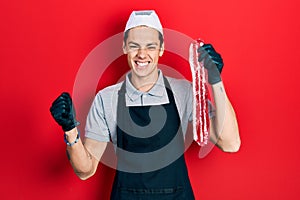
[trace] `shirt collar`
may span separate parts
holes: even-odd
[[[134,101],[142,95],[144,94],[148,94],[152,96],[162,97],[166,93],[164,81],[163,74],[161,70],[158,70],[159,76],[158,74],[158,79],[154,86],[152,87],[150,91],[146,92],[143,92],[136,89],[132,84],[130,80],[130,74],[132,73],[128,73],[126,76],[126,93],[127,95],[131,101]]]

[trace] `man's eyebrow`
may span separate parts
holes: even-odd
[[[146,46],[157,45],[159,44],[156,42],[152,42],[147,44],[146,45]],[[129,42],[128,43],[128,44],[132,44],[137,46],[141,46],[141,45],[135,42],[131,41]]]
[[[146,46],[158,45],[158,43],[156,42],[152,42],[154,43],[148,43]]]
[[[138,43],[130,41],[129,43],[128,41],[128,44],[132,44],[138,46],[140,46]]]

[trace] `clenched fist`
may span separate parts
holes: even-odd
[[[51,113],[56,122],[60,125],[65,132],[68,131],[69,131],[74,128],[80,124],[76,119],[76,116],[74,108],[71,97],[70,97],[69,93],[64,92],[53,102],[51,107],[50,110]]]

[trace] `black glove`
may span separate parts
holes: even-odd
[[[75,112],[71,97],[70,97],[69,93],[64,92],[53,102],[51,107],[50,110],[51,113],[56,122],[60,125],[65,132],[68,131],[69,131],[74,128],[80,124],[75,118]]]
[[[216,52],[212,45],[210,44],[204,44],[203,46],[199,47],[197,51],[200,54],[198,60],[200,62],[204,60],[204,67],[207,69],[208,73],[208,81],[211,85],[217,83],[221,81],[221,77],[220,76],[222,69],[224,65],[223,60],[220,54]]]

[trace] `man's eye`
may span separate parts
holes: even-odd
[[[148,46],[147,49],[150,50],[156,50],[158,48],[155,46]]]
[[[140,47],[136,46],[129,46],[130,49],[138,49]]]

